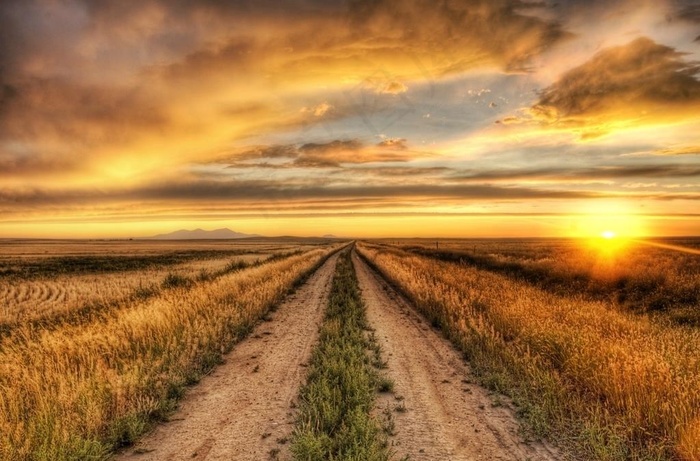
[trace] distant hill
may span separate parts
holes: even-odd
[[[338,237],[332,234],[326,234],[322,236],[322,238],[335,239],[339,238]]]
[[[165,234],[161,234],[151,237],[147,237],[147,239],[158,240],[183,240],[206,239],[237,239],[253,237],[260,237],[256,234],[246,234],[233,231],[227,228],[223,228],[210,231],[201,229],[189,230],[184,229]]]

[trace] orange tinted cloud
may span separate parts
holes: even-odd
[[[432,154],[410,150],[403,139],[389,139],[369,146],[355,139],[337,140],[321,143],[307,143],[299,145],[287,145],[255,146],[229,155],[217,162],[231,162],[228,168],[248,168],[255,167],[270,168],[300,167],[311,168],[327,168],[350,164],[364,164],[386,162],[406,162],[420,158],[430,157]]]
[[[578,130],[583,138],[605,135],[615,126],[652,124],[685,120],[700,113],[700,81],[698,77],[700,66],[684,60],[684,55],[671,47],[659,44],[642,36],[625,45],[604,49],[587,61],[563,74],[551,85],[542,91],[538,101],[529,111],[530,119],[550,126]],[[508,123],[528,121],[527,117],[508,117],[502,123]]]
[[[392,213],[422,206],[426,209],[482,207],[567,209],[569,201],[632,197],[645,203],[672,202],[675,211],[696,200],[698,189],[687,186],[697,174],[693,129],[681,126],[697,120],[700,99],[696,65],[677,40],[637,31],[649,36],[612,48],[629,30],[609,31],[595,26],[596,20],[617,21],[639,2],[563,0],[557,6],[517,0],[430,1],[426,0],[201,0],[5,0],[0,7],[0,220],[47,219],[148,219],[152,216],[180,218],[233,214],[372,212],[379,209]],[[582,138],[599,140],[621,128],[653,125],[677,123],[682,136],[636,146],[637,139],[624,139],[607,152],[583,156],[569,155]],[[687,2],[644,2],[639,25],[683,29],[684,39],[697,22],[697,9]],[[649,161],[618,162],[620,154],[642,151]],[[568,53],[590,37],[585,51]],[[593,57],[590,48],[603,48]]]

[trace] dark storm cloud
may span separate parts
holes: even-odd
[[[307,187],[291,188],[279,184],[261,181],[251,181],[246,183],[201,182],[189,184],[177,184],[139,190],[134,193],[137,198],[179,200],[203,198],[214,200],[297,200],[320,199],[370,199],[397,198],[401,199],[420,198],[506,200],[513,199],[548,199],[589,198],[599,195],[594,193],[570,191],[551,191],[523,188],[510,188],[486,185],[420,185],[341,187]]]
[[[170,204],[179,206],[206,203],[211,207],[226,206],[230,211],[243,210],[281,210],[306,211],[314,209],[322,203],[326,210],[357,209],[390,203],[392,207],[429,203],[471,203],[552,200],[623,198],[630,195],[607,192],[551,190],[522,187],[504,187],[486,184],[460,185],[415,184],[379,186],[348,186],[338,187],[315,185],[291,186],[269,181],[185,181],[167,183],[134,189],[109,191],[93,189],[87,190],[80,189],[56,191],[35,188],[22,190],[0,189],[0,209],[10,214],[22,209],[30,208],[35,211],[45,209],[69,209],[74,206],[119,209],[120,204],[142,204],[155,203],[161,208]],[[665,201],[682,200],[700,200],[700,193],[637,193],[634,198]]]

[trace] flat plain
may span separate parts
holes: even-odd
[[[378,240],[355,242],[330,239],[251,239],[219,241],[0,241],[0,459],[8,459],[136,459],[399,459],[700,460],[700,260],[698,239],[628,241],[543,239],[521,240]]]

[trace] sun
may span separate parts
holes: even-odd
[[[596,254],[599,262],[609,264],[619,264],[631,248],[636,245],[635,242],[647,236],[647,224],[644,217],[631,211],[634,207],[620,203],[610,204],[592,203],[571,216],[571,225],[569,236],[576,238],[582,247]]]
[[[605,230],[601,232],[600,236],[605,239],[609,240],[614,239],[617,235],[618,234],[614,231],[610,230]]]
[[[645,217],[633,212],[634,208],[631,204],[621,203],[590,203],[575,212],[571,217],[571,226],[567,235],[573,237],[605,241],[609,244],[623,240],[630,239],[647,237],[647,223]]]

